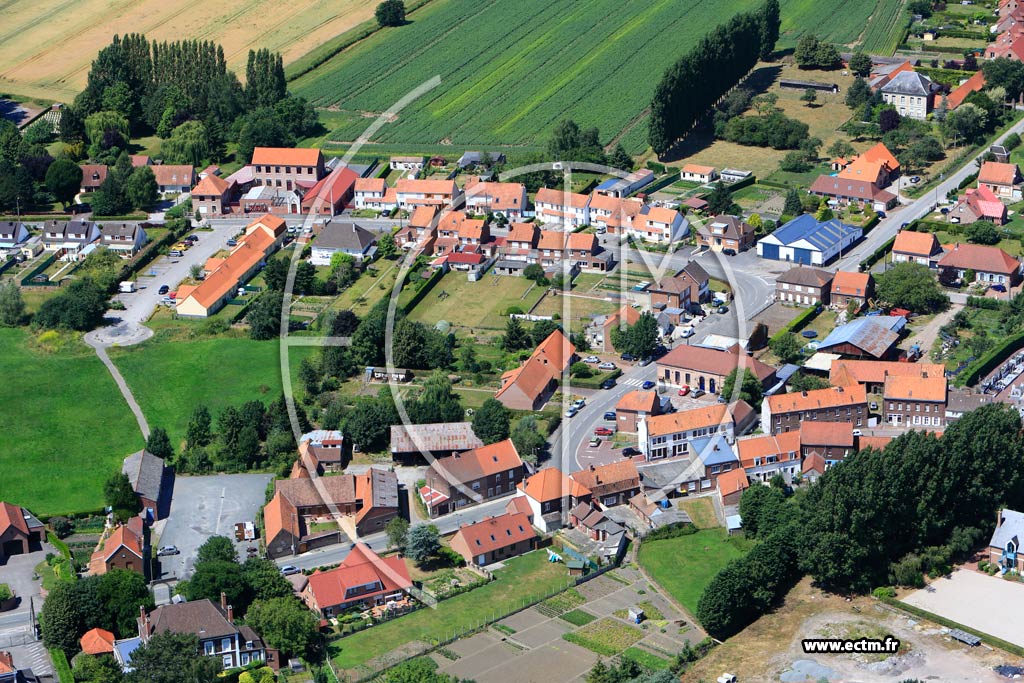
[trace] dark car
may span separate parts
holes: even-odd
[[[991,286],[991,289],[995,291],[1004,293],[1007,291],[1005,286],[1001,284],[995,284]]]
[[[605,390],[609,390],[615,387],[616,383],[614,379],[610,378],[601,383],[601,388]]]
[[[643,390],[648,390],[654,387],[655,386],[655,382],[649,380],[643,382],[642,387]]]
[[[736,250],[729,248],[727,248],[722,250],[723,255],[730,256],[734,256],[737,254]]]
[[[723,305],[718,307],[717,312],[720,314],[725,314],[729,312],[729,308]]]
[[[233,239],[228,239],[226,243],[226,245],[230,247],[237,246],[237,240]]]
[[[158,294],[160,295],[164,295],[168,293],[169,291],[169,286],[165,284],[166,285],[161,285],[158,290]]]
[[[616,419],[616,413],[612,411],[609,411],[604,413],[603,418],[604,420],[611,421],[615,421]]]
[[[637,448],[631,447],[625,447],[622,451],[622,455],[625,457],[630,457],[635,456],[640,454],[640,452]]]
[[[624,361],[631,362],[637,360],[635,356],[632,354],[628,353],[624,353],[619,357]]]
[[[876,215],[881,219],[887,218],[886,217],[886,213],[882,211],[876,211]]]

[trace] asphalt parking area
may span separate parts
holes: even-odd
[[[176,477],[170,515],[163,524],[156,546],[175,545],[181,554],[161,558],[162,578],[187,578],[192,571],[198,547],[212,535],[223,535],[234,541],[234,525],[239,522],[254,521],[260,508],[265,504],[265,490],[273,475],[267,474],[232,474],[226,475]],[[245,558],[247,545],[258,545],[258,542],[235,542],[241,560]]]

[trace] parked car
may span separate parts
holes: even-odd
[[[729,308],[723,305],[718,307],[717,312],[720,314],[726,314],[729,312]]]
[[[878,410],[878,406],[877,402],[871,402],[870,405],[870,409],[874,411],[874,410]]]
[[[633,355],[629,353],[623,353],[620,357],[622,361],[632,362],[638,359]]]
[[[603,419],[607,421],[616,421],[616,413],[613,411],[608,411],[603,414]]]
[[[571,418],[575,416],[579,412],[579,408],[575,407],[576,406],[572,406],[566,410],[565,417],[567,418]]]
[[[681,396],[685,396],[689,394],[690,392],[690,387],[687,385],[682,385],[678,391],[678,395]]]
[[[157,554],[159,556],[165,556],[176,555],[181,554],[179,550],[176,546],[170,545],[159,547]]]
[[[591,355],[584,358],[583,361],[585,363],[592,364],[601,363],[600,359],[597,356]]]
[[[694,333],[694,329],[690,326],[682,328],[680,333],[680,337],[685,338],[691,337]]]
[[[605,370],[609,371],[617,369],[614,363],[606,361],[599,364],[598,367],[601,370]]]
[[[616,382],[614,378],[610,378],[601,383],[601,388],[604,390],[610,390],[616,386]]]
[[[159,287],[158,292],[159,295],[166,295],[170,290],[168,285],[164,284]]]
[[[1005,293],[1007,290],[1005,286],[1001,284],[993,284],[995,285],[991,285],[991,289],[998,292]]]
[[[592,437],[589,442],[589,447],[593,448],[598,447],[601,443],[601,438],[597,437]]]
[[[647,380],[649,381],[643,381],[642,388],[643,390],[647,390],[651,389],[656,386],[654,381]]]
[[[168,252],[168,256],[172,258],[179,258],[183,256],[183,252],[180,250],[172,250]]]
[[[691,396],[694,398],[699,398],[705,395],[705,391],[701,389],[697,389],[692,391]]]
[[[633,447],[625,447],[622,451],[623,457],[630,457],[635,456],[640,454],[640,452],[637,448]]]
[[[948,214],[950,210],[948,207],[944,207],[940,209],[940,213],[944,215]]]
[[[722,250],[723,255],[730,256],[736,256],[737,253],[735,249],[727,248]]]
[[[863,434],[862,430],[858,429],[854,429],[853,431],[852,429],[852,435],[856,437],[859,437],[863,435]]]
[[[611,428],[602,426],[595,429],[594,431],[594,435],[599,436],[611,436],[615,433]]]
[[[574,401],[573,400],[572,407],[579,409],[581,409],[585,406],[586,402],[585,399],[578,399]]]
[[[916,184],[920,182],[921,178],[918,176],[913,176],[909,179],[911,183]]]
[[[640,360],[638,364],[642,367],[649,365],[652,361],[652,357],[646,356]]]
[[[878,217],[878,218],[882,219],[886,218],[886,213],[883,211],[877,211],[875,212]]]
[[[280,572],[285,576],[297,574],[301,571],[297,567],[290,565],[286,565],[280,568]]]
[[[237,240],[233,239],[228,239],[226,243],[227,246],[232,247],[237,246]]]

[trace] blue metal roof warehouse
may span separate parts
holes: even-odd
[[[811,214],[804,214],[791,220],[757,243],[757,252],[762,258],[814,265],[823,265],[861,238],[863,232],[861,227],[846,224],[836,219],[818,222]]]

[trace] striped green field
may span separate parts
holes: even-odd
[[[319,143],[343,145],[357,138],[375,116],[436,75],[441,84],[416,99],[371,138],[376,143],[418,146],[453,145],[507,146],[511,148],[536,147],[559,120],[571,117],[583,126],[598,126],[605,142],[620,138],[631,151],[640,152],[646,145],[645,109],[663,70],[710,29],[736,13],[756,7],[760,0],[525,0],[497,3],[490,0],[435,0],[415,14],[409,25],[381,30],[289,84],[292,91],[328,109],[332,132]],[[782,0],[782,35],[779,48],[792,47],[803,30],[816,30],[821,37],[846,46],[864,35],[893,32],[891,8],[904,0]],[[876,15],[883,28],[875,29]]]

